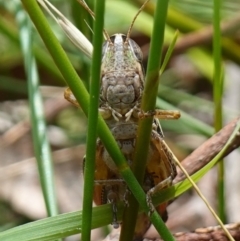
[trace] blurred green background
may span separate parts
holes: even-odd
[[[213,1],[205,0],[170,0],[166,26],[164,54],[173,37],[175,31],[179,29],[179,37],[173,54],[164,73],[161,77],[159,89],[159,97],[156,104],[158,108],[181,110],[182,118],[177,121],[161,121],[166,140],[177,157],[181,160],[189,154],[214,133],[213,77],[214,73],[212,38]],[[43,218],[46,214],[40,189],[34,156],[29,117],[29,108],[26,77],[19,37],[19,0],[6,1],[0,0],[0,151],[0,208],[1,212],[0,229],[2,231],[28,221]],[[35,29],[33,27],[32,34],[34,41],[34,51],[40,78],[40,88],[44,103],[44,107],[47,123],[47,133],[53,153],[58,202],[61,212],[68,212],[77,210],[81,208],[82,186],[82,158],[85,152],[86,130],[87,121],[82,111],[72,106],[63,99],[64,81]],[[222,105],[223,109],[223,122],[227,123],[239,115],[240,105],[239,85],[240,67],[240,2],[236,0],[223,0],[221,9],[222,51],[222,61],[224,68],[224,81]],[[168,225],[173,232],[190,230],[202,226],[214,225],[216,222],[205,208],[198,208],[201,202],[194,191],[189,191],[171,205]],[[106,4],[105,17],[105,28],[110,35],[116,33],[126,33],[136,12],[143,2],[139,0],[133,1],[108,0]],[[226,162],[225,168],[226,178],[226,213],[228,222],[240,221],[239,213],[233,210],[240,210],[238,201],[240,194],[233,185],[239,186],[240,182],[238,173],[239,167],[238,161],[240,154],[236,151]],[[46,14],[50,24],[71,61],[87,88],[89,84],[90,59],[83,54],[70,42],[57,24]],[[145,69],[147,64],[149,45],[154,7],[154,1],[151,1],[139,16],[134,25],[131,36],[140,46],[143,52]],[[92,26],[92,20],[89,16],[75,0],[55,0],[51,2],[91,40],[92,34],[88,26]],[[199,184],[212,205],[216,208],[216,187],[217,183],[216,170],[211,170]],[[76,241],[76,236],[71,238]]]

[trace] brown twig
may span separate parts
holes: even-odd
[[[201,45],[204,45],[211,44],[212,40],[213,33],[213,29],[212,25],[211,25],[197,31],[192,32],[188,34],[186,34],[181,38],[178,41],[175,46],[174,50],[174,54],[178,54],[183,52],[187,50],[189,48]],[[229,36],[235,34],[236,32],[239,28],[240,19],[240,15],[236,14],[234,18],[225,21],[221,23],[221,32],[222,36]]]
[[[240,118],[237,118],[224,127],[224,128],[214,135],[193,152],[181,162],[183,166],[187,171],[189,175],[191,175],[198,171],[216,156],[224,146],[231,135],[236,125],[236,124],[240,119]],[[240,146],[240,136],[236,136],[235,139],[229,147],[225,153],[225,157],[226,156],[232,151],[238,147]],[[186,178],[185,176],[180,169],[178,169],[178,173],[173,183],[177,183],[185,179]]]
[[[192,232],[181,232],[174,234],[174,237],[176,241],[228,241],[228,239],[225,234],[220,227],[221,226],[213,226],[215,227],[199,228]],[[240,241],[240,223],[234,223],[232,224],[228,224],[224,226],[229,230],[229,231],[235,240],[236,241]],[[121,229],[117,229],[119,230],[113,230],[113,232],[106,237],[103,241],[119,241],[119,237]],[[162,239],[160,238],[155,238],[151,239],[147,238],[144,238],[143,241],[162,241]]]
[[[174,234],[175,240],[178,241],[224,241],[228,241],[228,239],[223,231],[218,225],[214,227],[200,228],[195,230],[194,232],[178,233]],[[235,240],[236,241],[240,241],[240,223],[236,223],[234,224],[229,224],[224,226],[229,230],[229,231]],[[144,239],[144,241],[162,241],[162,239],[155,239]]]
[[[185,34],[180,38],[178,40],[174,48],[173,55],[176,55],[184,52],[190,48],[202,45],[203,46],[210,45],[212,41],[213,31],[213,29],[212,24],[211,26],[207,26],[195,31]],[[234,60],[237,57],[233,55],[235,54],[233,53],[229,53],[227,52],[229,43],[232,46],[236,43],[232,40],[226,38],[226,37],[234,35],[239,29],[240,18],[240,14],[236,14],[232,19],[229,19],[221,23],[221,31],[222,37],[224,37],[225,41],[223,44],[223,50],[228,56]],[[145,44],[147,45],[142,46],[142,50],[144,58],[146,58],[148,54],[149,46],[149,44]],[[164,56],[169,46],[165,45],[167,46],[164,46],[163,50]]]

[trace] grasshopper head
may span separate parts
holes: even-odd
[[[105,55],[106,57],[106,53],[108,53],[110,49],[114,49],[115,52],[122,51],[122,52],[126,51],[126,50],[131,52],[134,56],[134,57],[138,62],[142,63],[143,55],[142,57],[142,52],[138,44],[133,40],[129,38],[128,39],[126,35],[119,33],[110,36],[109,40],[108,40],[103,43],[102,53],[103,59]]]

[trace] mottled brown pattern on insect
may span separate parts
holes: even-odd
[[[175,164],[171,158],[171,154],[161,136],[156,130],[152,130],[148,153],[148,157],[143,186],[144,191],[147,193],[149,206],[151,207],[151,196],[156,192],[171,185],[173,180],[176,175],[176,171]],[[97,147],[95,177],[94,201],[98,206],[107,203],[111,203],[115,206],[117,201],[124,201],[128,205],[127,201],[128,191],[126,184],[122,179],[114,162],[100,140],[97,141]],[[128,122],[119,120],[111,130],[113,135],[115,138],[129,165],[131,167],[134,154],[136,138],[137,123],[131,119]],[[143,237],[142,236],[150,226],[150,221],[147,213],[142,213],[138,215],[137,225],[135,231],[135,238]],[[167,216],[166,208],[167,203],[160,204],[155,208],[166,222]],[[117,227],[116,219],[113,218],[113,225]],[[114,218],[117,213],[112,213]]]
[[[102,54],[100,95],[99,106],[99,111],[111,131],[129,166],[131,167],[134,156],[137,134],[138,123],[141,118],[145,118],[157,116],[161,119],[176,119],[180,117],[180,113],[175,111],[154,110],[144,113],[140,108],[141,101],[144,88],[144,72],[142,64],[142,53],[140,48],[129,36],[131,27],[127,35],[117,34],[110,37],[105,33],[107,40],[103,43]],[[171,185],[176,175],[176,169],[171,152],[163,140],[163,134],[158,119],[154,119],[150,142],[146,147],[146,151],[148,150],[147,164],[145,172],[145,177],[142,186],[147,195],[147,202],[152,211],[154,208],[152,204],[151,197],[155,192]],[[118,227],[119,223],[117,219],[117,202],[122,201],[128,206],[128,196],[130,193],[125,182],[123,181],[117,168],[113,160],[100,140],[98,139],[95,163],[95,177],[94,202],[98,205],[112,203],[113,219],[112,223],[114,227]],[[141,213],[138,217],[137,224],[135,230],[135,239],[141,238],[151,224],[147,213]],[[64,93],[65,98],[75,105],[80,107],[69,88]],[[155,207],[164,220],[167,220],[166,203]],[[94,85],[94,79],[90,82]]]

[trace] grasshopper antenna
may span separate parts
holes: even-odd
[[[90,15],[91,15],[94,20],[95,20],[95,15],[93,11],[92,11],[84,0],[77,0],[81,5],[81,6],[85,8]],[[103,30],[104,36],[106,40],[110,43],[111,43],[111,41],[109,36],[106,30],[104,28]]]
[[[130,38],[131,31],[136,20],[138,16],[144,8],[146,5],[150,0],[146,0],[140,8],[137,13],[133,19],[133,20],[127,33],[126,41],[127,40]]]

